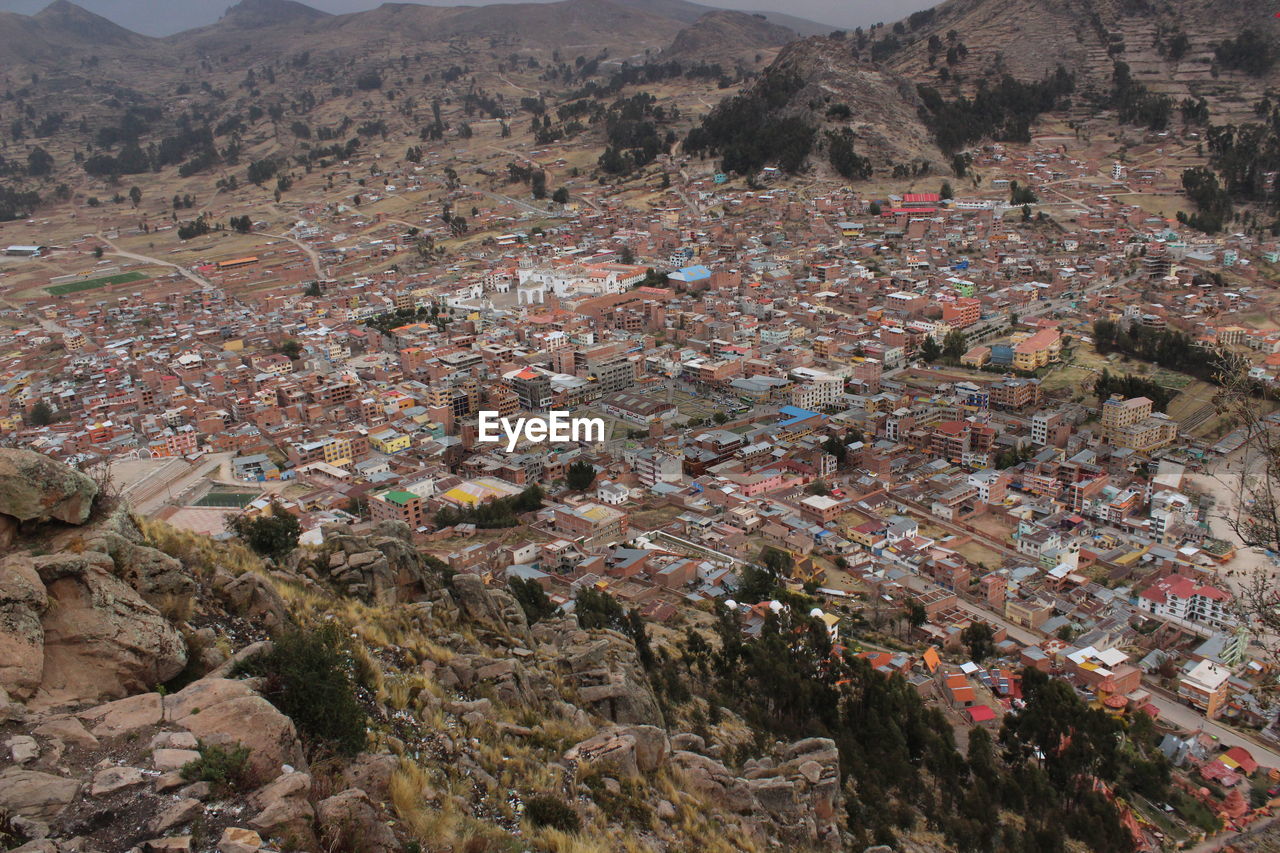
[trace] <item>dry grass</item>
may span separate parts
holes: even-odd
[[[134,521],[143,535],[145,543],[177,559],[204,578],[210,578],[218,567],[223,568],[238,576],[246,571],[264,572],[264,566],[260,558],[244,545],[234,540],[222,542],[214,540],[209,536],[173,527],[162,521],[135,515]]]

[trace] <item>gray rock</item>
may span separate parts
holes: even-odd
[[[177,675],[186,664],[186,646],[178,631],[130,586],[113,574],[111,557],[98,551],[37,557],[33,562],[48,593],[50,605],[42,619],[44,638],[44,667],[40,689],[49,702],[94,701],[117,698],[153,688]]]
[[[249,805],[257,812],[250,822],[250,826],[269,837],[292,838],[299,849],[309,850],[318,848],[313,829],[315,812],[309,799],[312,786],[311,776],[305,773],[285,773],[271,783],[250,795]]]
[[[28,699],[43,681],[44,659],[44,632],[41,620],[48,606],[48,599],[45,588],[30,557],[13,553],[0,561],[0,688],[15,698]]]
[[[56,739],[66,744],[89,749],[96,748],[99,744],[99,740],[86,729],[79,719],[69,716],[51,720],[33,729],[34,734],[49,738]]]

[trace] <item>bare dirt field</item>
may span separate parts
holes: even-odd
[[[1220,568],[1219,577],[1232,587],[1239,588],[1260,573],[1275,578],[1280,574],[1280,565],[1260,548],[1245,547],[1229,521],[1242,509],[1241,502],[1247,500],[1247,487],[1255,483],[1258,476],[1264,476],[1261,460],[1251,447],[1247,446],[1235,453],[1210,465],[1203,474],[1193,474],[1188,478],[1193,488],[1212,496],[1215,503],[1208,520],[1212,536],[1235,544],[1237,548],[1234,557]]]

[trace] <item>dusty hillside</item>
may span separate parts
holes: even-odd
[[[872,158],[878,166],[919,160],[940,163],[942,159],[928,130],[920,120],[921,103],[912,80],[868,63],[852,60],[845,41],[828,37],[815,37],[788,45],[779,55],[771,67],[775,71],[794,75],[806,84],[791,99],[789,109],[808,115],[825,129],[852,131],[859,154]],[[850,114],[847,119],[831,108],[840,105],[848,106]]]
[[[949,0],[930,10],[910,16],[898,25],[870,32],[870,42],[882,42],[887,67],[932,85],[953,85],[955,91],[972,92],[979,82],[1007,72],[1020,80],[1040,79],[1061,65],[1076,76],[1082,92],[1106,93],[1110,88],[1115,61],[1127,62],[1134,79],[1155,92],[1176,99],[1205,96],[1219,121],[1247,116],[1247,105],[1280,77],[1277,67],[1261,75],[1224,67],[1215,57],[1215,47],[1250,30],[1275,43],[1280,28],[1274,18],[1275,5],[1258,0],[1186,0],[1177,3],[1145,0]],[[889,38],[902,46],[888,51]]]

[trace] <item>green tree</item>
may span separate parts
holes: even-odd
[[[753,603],[770,600],[776,596],[779,586],[779,580],[777,574],[768,569],[753,565],[747,565],[738,570],[738,584],[735,594],[739,599],[747,603]]]
[[[253,517],[242,514],[228,518],[227,529],[258,554],[280,561],[295,548],[302,532],[299,520],[275,500],[271,505],[271,514]]]
[[[560,186],[562,187],[557,188],[552,195],[552,200],[557,203],[562,205],[568,203],[570,196],[566,187]]]
[[[586,630],[608,628],[622,631],[626,626],[626,611],[618,601],[609,593],[590,587],[582,587],[575,600],[575,611],[580,627]]]
[[[772,546],[767,546],[761,550],[761,561],[765,567],[778,576],[783,577],[790,576],[794,563],[792,556],[789,552]]]
[[[129,191],[129,197],[134,207],[137,207],[141,200],[143,195],[141,189],[135,185]]]
[[[53,169],[54,161],[51,155],[40,146],[36,146],[28,154],[27,172],[29,176],[38,177],[49,175]]]
[[[927,621],[927,613],[923,605],[914,599],[911,599],[907,604],[906,616],[912,627],[919,627]]]
[[[847,464],[848,451],[845,443],[838,435],[830,435],[823,441],[823,448],[826,453],[836,458],[838,467],[843,467]]]
[[[716,411],[712,417],[713,421],[718,425],[722,425],[728,421],[728,415],[721,411]]]
[[[928,363],[936,362],[941,357],[942,351],[932,336],[933,335],[927,335],[920,348],[920,356],[922,360]]]
[[[954,192],[951,183],[948,181],[944,181],[941,186],[939,193],[941,199],[954,199]]]
[[[46,426],[54,422],[55,414],[51,406],[43,400],[39,400],[33,407],[30,414],[30,421],[32,425],[41,427]]]
[[[509,590],[521,607],[530,625],[555,614],[559,609],[547,596],[540,583],[536,580],[514,577],[508,582]]]
[[[295,361],[299,359],[304,348],[301,343],[292,339],[287,339],[278,346],[278,352]]]
[[[973,660],[980,663],[995,654],[994,633],[990,625],[984,622],[973,622],[961,632],[961,639],[968,649]]]
[[[570,464],[566,472],[566,481],[570,489],[577,491],[582,491],[590,487],[594,481],[596,474],[594,466],[585,459],[580,459]]]
[[[290,627],[274,636],[271,649],[249,658],[237,668],[237,673],[263,677],[262,695],[295,723],[299,732],[312,748],[320,753],[335,752],[344,755],[355,755],[365,746],[367,714],[357,698],[354,660],[344,630],[332,622],[313,627]]]
[[[953,361],[958,361],[964,354],[966,350],[966,339],[964,333],[957,329],[953,329],[947,333],[944,339],[942,350],[942,355],[946,358]]]

